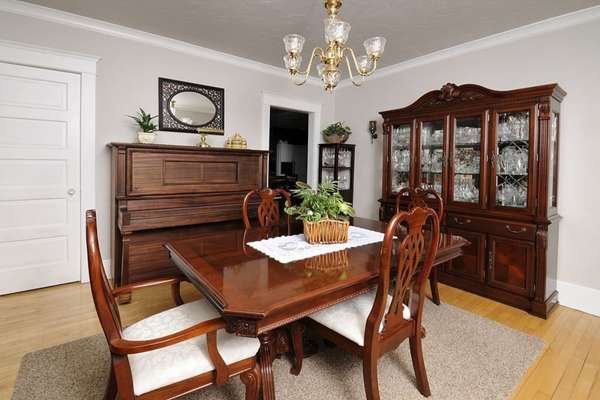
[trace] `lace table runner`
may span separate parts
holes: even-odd
[[[303,234],[288,236],[282,236],[248,243],[248,245],[281,263],[287,263],[349,248],[362,246],[383,241],[384,235],[383,233],[378,232],[353,226],[349,226],[348,239],[347,243],[331,244],[318,244],[312,245],[307,242]]]

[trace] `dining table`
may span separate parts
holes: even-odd
[[[286,263],[282,263],[254,249],[249,243],[269,238],[302,233],[302,224],[294,223],[266,228],[238,228],[216,223],[214,227],[214,234],[178,239],[165,244],[173,262],[189,280],[218,311],[226,323],[226,330],[230,333],[247,337],[256,337],[260,340],[259,359],[263,399],[275,400],[275,392],[272,367],[274,359],[292,348],[291,337],[284,328],[313,313],[373,290],[377,286],[381,242],[350,248]],[[464,246],[470,243],[460,236],[442,233],[433,268],[462,255]],[[362,218],[351,218],[351,225],[378,232],[385,232],[386,222]]]

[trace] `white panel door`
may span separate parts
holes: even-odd
[[[80,76],[76,74],[9,64],[0,63],[0,295],[80,280],[80,278],[80,139]]]

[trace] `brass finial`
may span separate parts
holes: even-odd
[[[333,17],[337,15],[342,5],[342,0],[325,0],[324,3],[325,7],[327,10],[329,17]]]

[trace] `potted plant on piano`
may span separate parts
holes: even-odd
[[[300,205],[286,207],[285,212],[303,221],[304,233],[307,241],[311,244],[342,243],[346,242],[348,238],[349,221],[348,218],[355,215],[355,211],[350,203],[345,202],[338,190],[337,183],[332,181],[323,181],[315,190],[307,184],[302,182],[297,182],[297,188],[292,190],[293,195],[301,199]]]
[[[139,143],[150,144],[154,142],[156,135],[155,130],[156,132],[157,127],[153,120],[158,117],[158,115],[152,116],[141,108],[135,116],[127,115],[134,120],[137,124],[141,130],[137,134]]]

